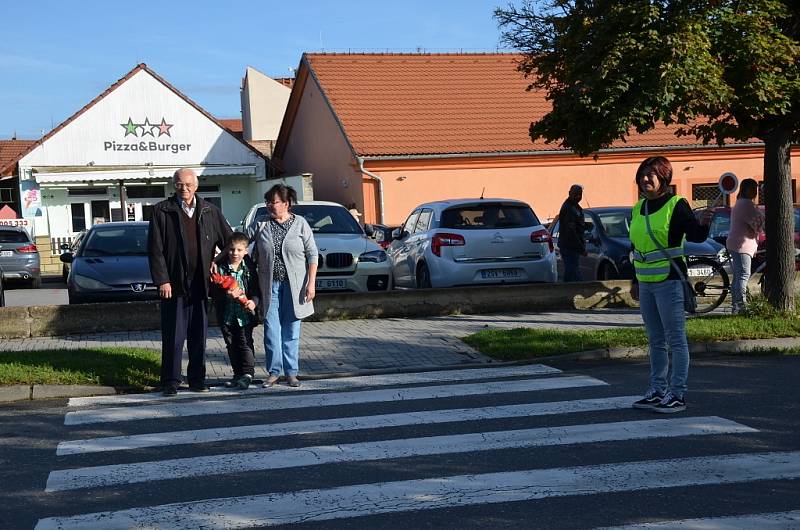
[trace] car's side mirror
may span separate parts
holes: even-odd
[[[370,224],[364,224],[364,230],[367,236],[369,237],[373,237],[375,233],[374,227]]]
[[[59,256],[60,261],[64,263],[72,263],[74,259],[73,253],[69,252],[65,252]]]
[[[68,251],[70,247],[70,245],[66,243],[62,243],[59,247],[61,251]]]

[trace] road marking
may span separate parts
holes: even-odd
[[[303,381],[303,390],[340,390],[376,386],[385,386],[479,380],[520,376],[552,375],[561,373],[561,370],[541,364],[496,368],[480,368],[412,373],[375,375]],[[166,397],[159,393],[134,394],[70,398],[67,405],[73,407],[103,405],[116,405],[153,402],[180,399],[193,399],[213,397],[250,395],[265,392],[271,393],[280,392],[296,392],[297,390],[284,385],[279,385],[266,389],[254,386],[246,391],[232,390],[221,387],[212,387],[210,394],[201,395],[189,392],[179,392],[178,396]]]
[[[800,528],[800,510],[794,511],[766,513],[738,516],[689,519],[604,528],[599,530],[638,530],[657,529],[662,530],[666,529],[729,530],[754,529],[765,530],[795,530]]]
[[[241,399],[204,400],[188,403],[166,403],[158,405],[115,407],[74,411],[65,414],[65,425],[73,425],[182,417],[205,415],[288,409],[427,399],[434,399],[478,395],[534,391],[606,385],[603,381],[585,376],[572,376],[495,382],[445,385],[435,386],[317,394],[294,393],[277,396],[264,394],[251,398]]]
[[[45,492],[59,491],[182,478],[268,470],[358,461],[371,461],[397,458],[555,445],[563,445],[639,439],[755,432],[752,428],[722,418],[711,416],[590,424],[402,439],[322,446],[304,447],[282,450],[228,454],[59,470],[51,472],[48,478]]]
[[[410,412],[324,420],[301,421],[278,424],[251,425],[234,427],[179,431],[108,437],[60,442],[57,448],[57,456],[76,454],[138,449],[150,447],[169,446],[304,434],[431,424],[560,414],[630,408],[632,402],[641,397],[641,395],[514,405]]]
[[[771,452],[756,454],[742,454],[635,462],[564,468],[543,469],[345,486],[324,490],[308,490],[196,501],[64,517],[40,519],[35,530],[81,530],[85,528],[126,529],[135,527],[153,529],[244,528],[317,521],[325,521],[362,516],[572,496],[691,486],[727,484],[766,480],[800,479],[800,452]]]

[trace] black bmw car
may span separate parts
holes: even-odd
[[[629,257],[631,246],[629,236],[629,230],[631,219],[631,207],[599,207],[584,209],[586,228],[585,240],[588,255],[580,260],[582,280],[633,279],[633,267]],[[710,238],[702,243],[686,242],[684,248],[686,255],[708,257],[714,259],[719,259],[724,246]],[[557,247],[558,221],[551,228],[553,239],[556,244],[556,253],[559,278],[563,278],[563,263]]]
[[[112,222],[92,226],[82,239],[75,253],[69,252],[62,254],[60,258],[63,262],[72,264],[67,279],[69,304],[96,302],[131,301],[157,299],[158,295],[157,287],[153,284],[149,270],[147,248],[148,222]]]

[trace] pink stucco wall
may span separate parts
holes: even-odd
[[[584,206],[604,206],[631,205],[636,201],[637,193],[633,182],[636,169],[643,159],[654,154],[650,152],[627,153],[605,154],[597,160],[566,155],[527,157],[498,157],[402,161],[371,161],[366,164],[367,169],[381,176],[384,182],[385,220],[387,224],[401,224],[414,207],[421,203],[436,200],[480,196],[522,199],[530,204],[543,221],[557,214],[571,184],[584,185]],[[708,149],[659,153],[668,157],[672,161],[674,171],[673,184],[677,185],[677,192],[691,200],[693,184],[716,183],[721,173],[733,171],[740,179],[751,178],[762,181],[763,169],[763,150],[751,148],[721,149]],[[800,169],[798,157],[793,157],[793,167]]]

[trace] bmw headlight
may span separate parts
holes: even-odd
[[[73,278],[75,285],[81,289],[86,290],[109,290],[112,288],[104,283],[89,277],[77,274],[75,274]]]
[[[363,253],[359,256],[359,262],[370,262],[375,263],[386,262],[387,258],[386,252],[382,250],[376,250]]]

